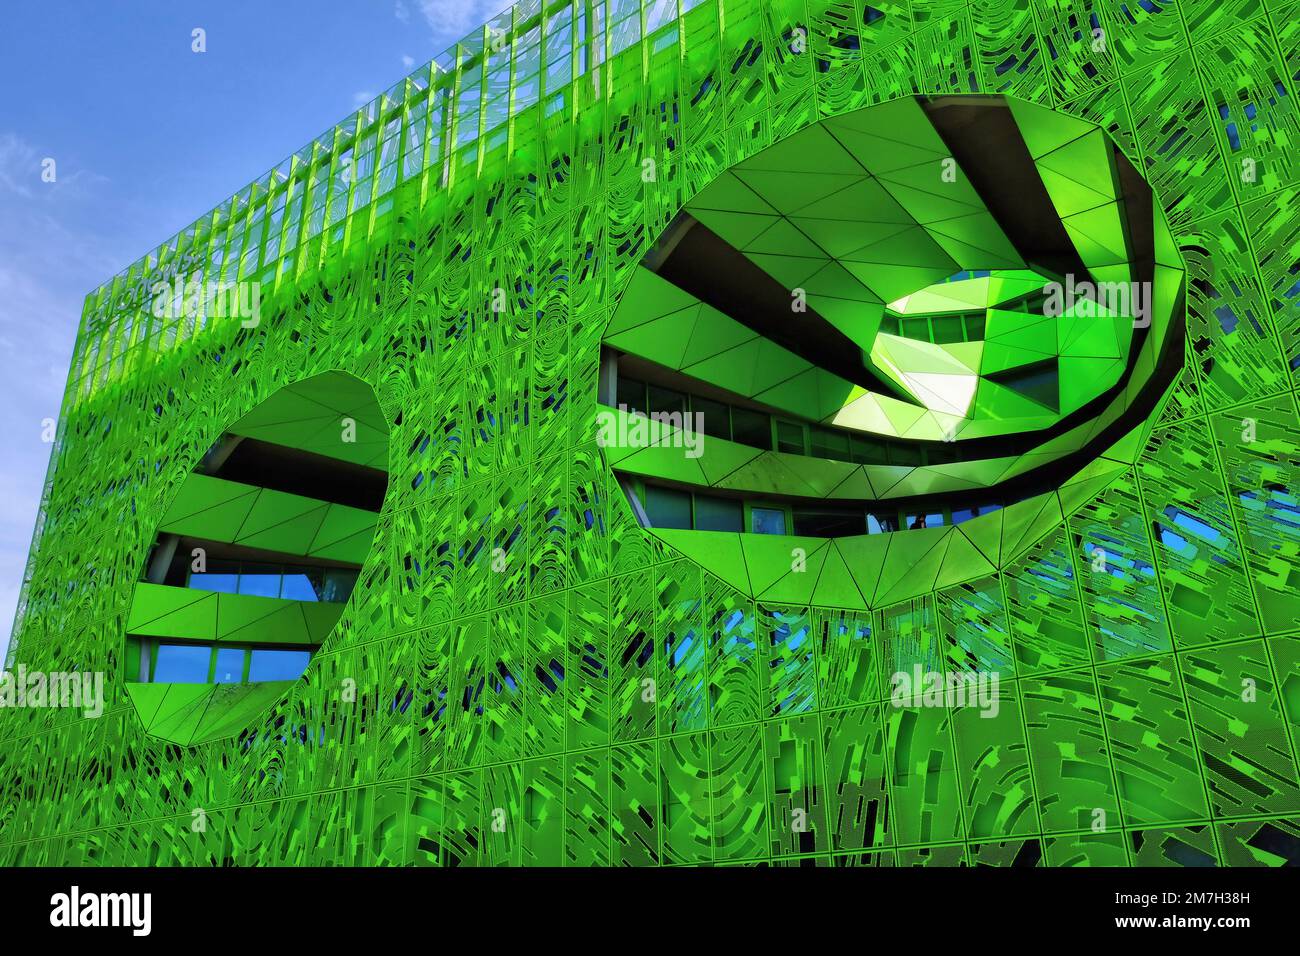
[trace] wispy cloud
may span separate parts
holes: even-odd
[[[0,190],[28,198],[32,196],[33,185],[40,184],[40,160],[34,147],[13,134],[0,135]]]
[[[418,10],[430,29],[436,42],[444,45],[454,42],[495,15],[509,8],[509,0],[416,0]]]
[[[0,432],[4,466],[0,471],[0,648],[4,647],[21,582],[51,446],[42,440],[42,422],[58,415],[84,294],[119,266],[119,256],[93,229],[76,226],[79,219],[95,220],[104,216],[103,177],[77,167],[73,157],[59,167],[56,183],[43,183],[40,176],[41,149],[17,134],[0,132],[0,219],[6,226],[0,233],[0,352],[5,355],[5,401],[0,404]]]
[[[107,178],[81,168],[69,168],[58,163],[58,157],[45,156],[28,141],[12,133],[0,134],[0,194],[9,193],[28,200],[49,196],[65,199],[87,186],[107,182]],[[48,182],[43,176],[46,160],[54,160],[54,178]]]

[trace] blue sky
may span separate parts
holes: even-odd
[[[0,662],[8,637],[50,449],[42,440],[42,420],[57,417],[81,306],[86,294],[509,4],[506,0],[50,0],[8,6],[0,39],[0,363],[0,436]],[[206,30],[207,52],[190,50],[195,27]],[[42,163],[54,159],[55,182],[42,181]]]

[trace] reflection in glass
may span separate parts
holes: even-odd
[[[241,648],[218,648],[216,654],[216,662],[214,674],[214,683],[240,683],[243,678],[245,650]]]
[[[153,682],[168,683],[208,683],[211,648],[205,645],[186,645],[164,644],[158,647],[152,678]]]
[[[786,516],[783,510],[778,509],[758,508],[751,508],[751,525],[753,533],[766,534],[786,534]]]
[[[254,649],[251,653],[249,676],[249,682],[295,680],[303,674],[311,657],[309,650]]]

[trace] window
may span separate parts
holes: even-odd
[[[927,465],[948,464],[962,460],[956,442],[945,442],[926,446],[925,452],[925,460]]]
[[[920,318],[909,318],[900,320],[900,326],[904,337],[916,340],[929,340],[929,327],[927,318],[922,317]]]
[[[889,456],[891,465],[911,467],[919,467],[922,463],[920,447],[900,443],[889,445]]]
[[[803,425],[777,419],[777,451],[801,455],[806,453]]]
[[[732,407],[732,440],[753,447],[770,450],[772,446],[772,438],[770,418],[767,414],[737,407]]]
[[[281,576],[279,566],[246,563],[242,565],[239,577],[238,594],[277,598],[279,597]]]
[[[221,566],[223,570],[189,574],[187,587],[210,591],[313,602],[345,602],[354,588],[358,573],[353,567],[340,569],[213,561],[209,563],[209,567]]]
[[[822,428],[813,427],[811,431],[811,447],[813,456],[844,461],[850,460],[850,446],[848,433]]]
[[[295,648],[254,649],[244,646],[228,646],[205,643],[163,644],[157,648],[152,673],[147,680],[155,683],[218,684],[239,684],[248,682],[297,679],[303,672],[312,655],[311,649]]]
[[[672,390],[653,385],[649,389],[649,409],[651,414],[658,413],[676,413],[683,416],[686,411],[687,400],[685,394]]]
[[[731,440],[730,408],[725,404],[707,399],[692,396],[692,411],[701,416],[702,431],[706,435],[727,440]]]
[[[949,316],[936,316],[931,319],[931,323],[933,335],[931,341],[936,344],[946,344],[962,342],[964,338],[963,320],[961,315],[953,315]]]
[[[639,411],[643,413],[647,410],[645,383],[632,379],[619,376],[617,380],[616,397],[616,404],[624,407],[629,411]]]
[[[751,511],[751,529],[753,533],[764,534],[777,534],[782,535],[786,533],[786,513],[780,509],[753,507]]]
[[[691,502],[690,495],[684,492],[651,485],[646,487],[644,504],[646,513],[652,527],[683,529],[691,529]]]
[[[945,523],[945,515],[941,512],[931,512],[922,514],[907,514],[904,524],[907,530],[913,530],[942,527]]]
[[[699,530],[743,532],[743,504],[737,500],[698,495],[695,498],[695,520],[694,527]]]
[[[869,534],[888,533],[898,530],[897,514],[876,513],[867,515],[867,529]]]
[[[851,461],[860,464],[884,464],[888,461],[886,444],[880,440],[853,435],[851,439]]]
[[[189,573],[186,587],[223,593],[236,593],[238,589],[238,576],[239,566],[238,562],[214,558],[207,560],[203,571]]]
[[[324,573],[321,600],[325,602],[341,603],[347,601],[355,586],[358,576],[358,571],[351,569],[326,569]]]
[[[806,511],[795,510],[793,515],[794,533],[801,536],[834,537],[861,535],[866,533],[865,517],[862,513]]]
[[[216,652],[216,659],[213,679],[215,683],[242,683],[244,675],[246,651],[242,648],[219,647]]]
[[[303,674],[312,655],[307,650],[254,649],[251,653],[251,659],[249,669],[249,682],[295,680]]]
[[[238,576],[236,573],[201,572],[190,574],[187,584],[189,588],[222,593],[236,593]]]
[[[208,683],[212,648],[210,646],[197,644],[163,644],[158,647],[152,674],[152,681],[162,683]]]
[[[281,597],[285,599],[304,601],[319,601],[324,589],[324,571],[320,569],[300,569],[286,568],[281,587]]]

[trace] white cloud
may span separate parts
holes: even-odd
[[[375,99],[375,94],[367,91],[359,91],[352,94],[353,104],[359,107],[367,104]]]
[[[401,57],[401,61],[404,68],[409,69],[413,68],[416,62],[414,58],[409,55],[403,54]]]
[[[435,41],[445,46],[462,38],[471,30],[509,8],[508,0],[417,0],[420,12],[433,34]]]
[[[40,183],[40,160],[35,149],[29,144],[12,134],[0,135],[0,189],[27,198],[32,197],[32,187]]]

